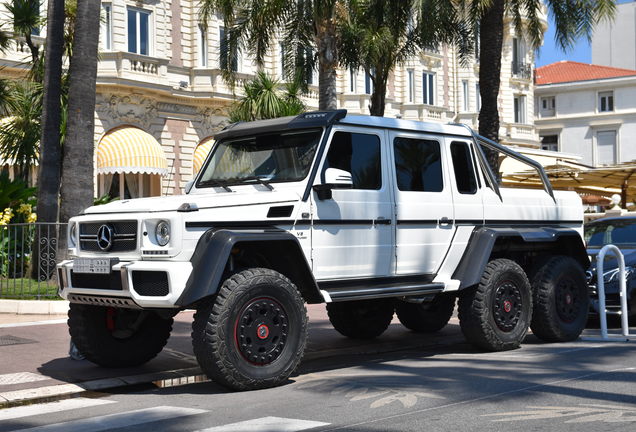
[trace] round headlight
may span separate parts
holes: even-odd
[[[77,232],[78,224],[76,223],[71,223],[70,229],[70,233],[69,234],[71,246],[76,246],[78,243]]]
[[[156,225],[155,234],[157,242],[160,246],[164,246],[168,244],[170,239],[170,224],[166,221],[161,221]]]

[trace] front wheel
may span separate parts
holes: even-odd
[[[164,347],[170,335],[173,322],[173,318],[165,319],[153,312],[119,308],[78,304],[70,303],[68,326],[72,340],[80,354],[90,361],[104,367],[130,367],[144,364],[156,356]]]
[[[467,340],[478,347],[491,351],[500,351],[518,348],[527,333],[532,313],[532,300],[530,284],[524,271],[516,262],[506,259],[497,259],[488,263],[477,287],[461,293],[459,300],[459,317],[461,329]]]
[[[307,314],[303,299],[294,284],[283,275],[271,269],[253,268],[236,273],[225,281],[214,300],[201,304],[194,317],[192,336],[193,349],[199,364],[206,375],[219,384],[234,390],[249,390],[273,387],[284,383],[297,367],[304,353],[307,335]]]

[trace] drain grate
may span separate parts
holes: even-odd
[[[18,337],[10,335],[0,335],[0,346],[7,346],[12,345],[25,344],[36,343],[36,341],[28,339]]]

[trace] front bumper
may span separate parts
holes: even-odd
[[[111,274],[73,274],[73,260],[67,260],[57,264],[59,291],[60,296],[72,303],[78,303],[130,308],[176,308],[175,304],[185,288],[186,283],[192,271],[192,266],[190,262],[156,261],[133,261],[121,262],[111,265]]]

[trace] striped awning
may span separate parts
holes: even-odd
[[[160,144],[148,133],[138,128],[130,126],[124,126],[109,131],[100,141],[97,148],[97,174],[132,173],[155,174],[164,175],[168,174],[168,166],[165,154]]]
[[[204,163],[206,158],[214,144],[214,141],[212,137],[208,137],[201,141],[194,151],[193,160],[193,174],[197,174],[202,167]]]

